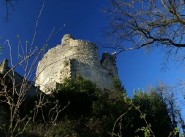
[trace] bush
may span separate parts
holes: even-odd
[[[64,111],[63,111],[61,119],[66,116],[68,120],[75,120],[81,123],[78,126],[77,133],[81,136],[86,136],[81,134],[83,133],[89,136],[108,136],[108,134],[112,129],[113,125],[116,120],[122,113],[126,109],[126,104],[124,104],[124,99],[125,93],[121,91],[101,91],[91,81],[85,80],[83,78],[79,77],[75,80],[72,80],[66,79],[64,83],[60,84],[58,84],[56,90],[52,91],[55,100],[59,100],[61,106],[62,106],[66,105],[69,100],[70,104]],[[85,130],[89,132],[89,134],[85,133]]]
[[[119,81],[116,82],[118,88],[114,91],[100,91],[91,81],[85,80],[79,77],[75,80],[66,79],[64,83],[58,84],[56,89],[52,91],[52,95],[39,94],[45,98],[44,104],[39,104],[42,106],[37,112],[37,117],[33,120],[29,124],[26,128],[24,132],[20,137],[61,137],[59,136],[68,137],[108,137],[123,136],[127,137],[134,136],[145,136],[146,131],[148,131],[148,125],[151,125],[151,128],[154,133],[156,137],[161,136],[168,136],[170,131],[172,131],[170,118],[167,111],[166,105],[163,101],[160,95],[153,91],[148,93],[142,92],[138,92],[132,99],[127,97],[124,89],[120,87]],[[26,99],[19,111],[21,117],[28,116],[28,115],[33,119],[33,116],[31,112],[34,108],[36,102],[38,103],[38,99],[34,97]],[[4,131],[2,126],[4,122],[7,126],[8,125],[6,121],[8,119],[5,107],[4,108],[1,104],[0,109],[0,136],[5,136],[3,133]],[[58,119],[53,123],[50,113],[56,104],[58,104],[59,109],[62,110],[59,114]],[[145,119],[149,123],[146,125]],[[159,132],[163,129],[163,133]],[[71,103],[68,105],[67,105],[69,101]]]
[[[86,80],[85,80],[80,77],[76,77],[78,78],[75,80],[66,79],[64,83],[62,84],[58,84],[56,90],[54,90],[52,91],[54,98],[54,100],[58,100],[61,106],[64,106],[70,102],[70,105],[64,111],[65,115],[72,118],[77,118],[82,116],[88,116],[92,114],[92,105],[93,101],[97,100],[98,94],[100,94],[100,90],[96,87],[97,86],[90,81]]]

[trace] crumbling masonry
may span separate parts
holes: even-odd
[[[81,76],[85,79],[92,81],[94,83],[103,90],[105,89],[109,89],[110,90],[114,89],[114,79],[117,79],[118,77],[117,69],[115,61],[115,55],[107,53],[103,53],[101,61],[100,59],[99,61],[97,49],[96,45],[90,42],[81,40],[77,40],[73,38],[70,34],[66,34],[62,39],[61,44],[51,49],[45,54],[43,58],[39,63],[37,68],[36,77],[37,77],[36,82],[36,86],[39,86],[41,91],[47,92],[49,89],[53,89],[55,88],[57,83],[61,83],[67,78],[75,79],[77,76]]]

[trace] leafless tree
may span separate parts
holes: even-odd
[[[59,113],[69,105],[69,102],[65,107],[61,108],[58,102],[54,101],[48,99],[48,95],[42,93],[38,93],[34,87],[34,82],[29,81],[32,77],[33,81],[37,78],[33,78],[33,77],[38,61],[45,52],[47,48],[48,42],[60,29],[53,29],[44,43],[39,47],[35,46],[35,39],[37,35],[39,20],[42,14],[45,4],[45,0],[44,0],[37,19],[36,19],[33,37],[31,42],[22,42],[20,36],[17,36],[18,41],[17,50],[17,57],[18,62],[15,63],[14,59],[16,58],[13,54],[12,47],[10,40],[6,40],[4,47],[5,46],[9,47],[10,62],[10,66],[5,65],[1,71],[0,82],[0,105],[3,104],[8,108],[8,122],[6,127],[0,124],[0,129],[2,129],[6,132],[7,136],[11,136],[12,137],[17,136],[23,133],[25,129],[30,122],[35,122],[35,120],[38,115],[42,115],[42,119],[45,123],[46,116],[43,112],[43,108],[49,106],[48,111],[47,117],[51,124],[55,125],[58,117]],[[21,109],[25,103],[26,99],[30,96],[33,96],[37,94],[38,97],[33,107],[32,111],[22,116],[21,114]],[[14,70],[19,67],[22,70],[23,76],[18,75]],[[7,1],[10,2],[12,1]]]
[[[5,10],[5,14],[6,20],[8,20],[10,15],[10,11],[15,9],[15,5],[18,0],[3,0],[1,4],[3,4],[3,7],[6,7],[4,8],[3,9],[5,9]],[[4,12],[4,11],[2,11],[2,8],[1,10],[1,12]]]
[[[108,14],[110,15],[111,19],[108,30],[106,34],[114,39],[115,44],[114,48],[118,50],[118,53],[129,50],[139,49],[145,47],[147,48],[155,46],[163,46],[166,50],[169,55],[176,54],[180,49],[185,47],[185,16],[184,12],[185,8],[185,0],[111,0],[112,8],[108,10]]]

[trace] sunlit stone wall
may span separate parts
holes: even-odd
[[[39,63],[37,68],[36,77],[37,77],[36,82],[36,86],[40,86],[40,90],[41,90],[47,93],[48,89],[53,89],[56,87],[56,83],[61,83],[63,82],[65,78],[69,78],[74,79],[78,76],[80,76],[84,78],[85,79],[90,80],[103,90],[103,89],[107,89],[111,90],[114,89],[114,84],[113,79],[118,78],[117,67],[116,69],[115,59],[114,55],[110,55],[109,53],[104,53],[102,56],[102,60],[100,61],[98,57],[98,54],[96,45],[90,42],[81,40],[77,40],[73,38],[70,34],[65,34],[62,39],[61,44],[51,49],[45,54],[43,58]]]

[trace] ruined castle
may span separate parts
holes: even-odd
[[[37,78],[35,82],[36,86],[39,86],[41,91],[47,92],[49,89],[53,89],[55,88],[57,83],[61,83],[67,78],[75,79],[77,76],[81,76],[83,78],[87,80],[89,80],[96,84],[97,86],[103,90],[106,89],[114,89],[114,79],[118,79],[118,74],[116,65],[115,60],[115,55],[107,53],[103,53],[101,61],[100,59],[99,59],[96,45],[90,42],[81,40],[77,40],[73,38],[70,34],[65,34],[61,40],[61,44],[56,46],[57,47],[52,48],[47,52],[39,63],[37,68],[36,75]]]

